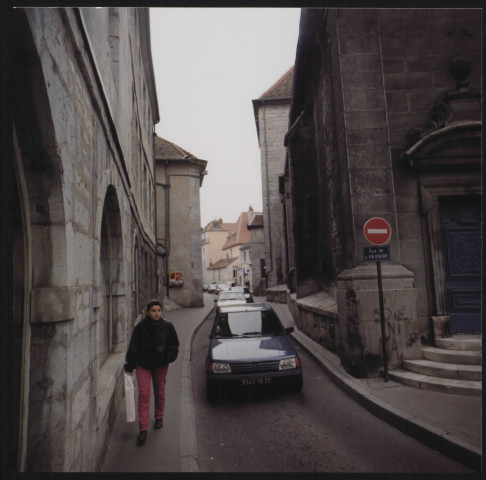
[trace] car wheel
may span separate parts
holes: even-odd
[[[297,377],[291,379],[290,387],[291,391],[297,393],[301,391],[303,387],[303,376],[301,375]]]

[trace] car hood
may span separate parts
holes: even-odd
[[[239,362],[268,360],[281,358],[295,355],[295,350],[288,336],[282,335],[283,336],[271,337],[243,338],[219,339],[212,339],[210,344],[213,360],[232,362]]]

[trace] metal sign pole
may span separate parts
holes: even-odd
[[[381,263],[382,262],[378,261],[376,262],[377,268],[378,286],[379,300],[380,314],[382,345],[383,364],[384,370],[384,381],[387,382],[388,380],[388,367],[387,362],[386,339],[384,309],[383,290],[382,286]]]

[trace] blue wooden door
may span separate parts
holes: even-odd
[[[482,266],[481,257],[481,197],[477,195],[462,196],[440,197],[440,217],[443,240],[446,271],[446,281],[447,297],[452,333],[475,334],[481,333],[481,270]]]

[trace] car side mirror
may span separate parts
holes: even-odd
[[[290,333],[294,332],[294,327],[292,326],[290,327],[289,327],[285,329],[286,333],[290,334]]]

